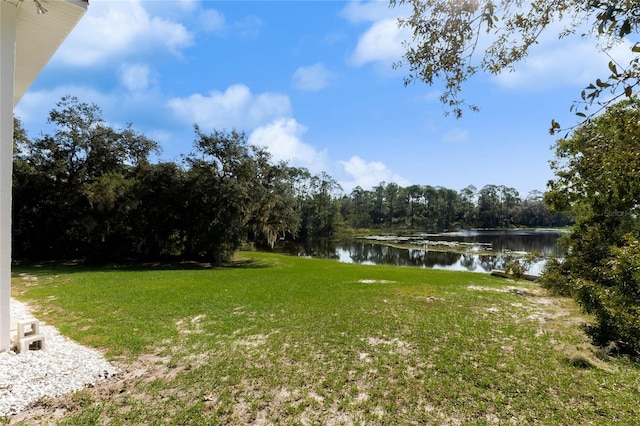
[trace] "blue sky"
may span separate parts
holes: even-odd
[[[15,111],[32,138],[50,131],[46,124],[47,114],[64,95],[75,95],[82,101],[99,105],[107,122],[117,128],[132,122],[134,128],[158,142],[162,148],[161,160],[177,161],[192,150],[196,122],[204,131],[236,128],[246,132],[251,143],[267,147],[274,159],[305,167],[314,173],[327,172],[349,193],[357,184],[368,190],[382,181],[406,185],[415,184],[441,186],[457,190],[472,184],[479,189],[488,183],[514,187],[525,197],[530,190],[545,190],[546,183],[553,175],[548,162],[554,157],[551,147],[555,139],[547,133],[552,117],[567,126],[576,122],[569,108],[584,87],[597,77],[606,77],[609,58],[596,50],[594,41],[577,37],[558,40],[557,33],[549,30],[517,69],[498,76],[478,75],[465,86],[464,98],[482,108],[479,113],[468,112],[460,119],[444,116],[437,85],[403,85],[405,69],[393,70],[391,64],[402,57],[402,41],[408,34],[396,28],[395,20],[404,10],[389,8],[386,1],[139,1],[91,0],[88,11],[19,103]],[[623,44],[610,50],[624,60],[629,48]]]

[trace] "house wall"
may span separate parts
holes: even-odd
[[[15,66],[16,27],[17,7],[13,4],[0,0],[0,351],[9,349],[10,341],[10,296],[11,274],[11,215],[13,140],[13,101]]]

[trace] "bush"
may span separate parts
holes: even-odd
[[[624,352],[640,355],[640,243],[631,234],[625,237],[626,244],[620,247],[611,247],[611,256],[600,268],[602,279],[598,281],[593,281],[582,279],[577,280],[576,295],[578,301],[586,312],[595,316],[596,324],[587,327],[587,331],[592,337],[596,343],[603,345],[614,343]]]
[[[528,253],[524,257],[518,256],[508,256],[505,261],[505,265],[504,266],[506,274],[517,281],[525,277],[525,276],[533,264],[540,260],[542,257],[539,252],[533,251]]]
[[[574,295],[575,291],[568,274],[563,263],[555,258],[547,260],[543,273],[539,281],[542,287],[548,290],[553,295],[570,297]]]

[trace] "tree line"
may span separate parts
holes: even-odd
[[[463,227],[551,226],[567,224],[566,216],[550,214],[539,192],[534,192],[524,199],[511,187],[488,185],[478,191],[472,185],[458,192],[447,188],[415,185],[404,188],[394,183],[382,183],[369,191],[358,187],[346,196],[338,183],[326,173],[314,175],[305,169],[274,161],[265,149],[249,145],[245,134],[234,130],[207,133],[195,126],[194,150],[179,162],[151,162],[151,157],[160,150],[156,142],[128,127],[116,130],[105,122],[97,105],[84,103],[73,97],[63,97],[47,118],[55,130],[32,140],[19,123],[15,119],[13,191],[13,258],[18,259],[84,259],[105,261],[183,259],[223,262],[245,243],[273,246],[280,238],[292,240],[332,235],[346,228],[416,228],[435,231]]]
[[[355,228],[422,229],[434,231],[441,231],[465,228],[493,228],[566,226],[569,220],[567,215],[560,213],[551,213],[544,202],[542,191],[533,191],[524,198],[513,188],[502,185],[486,185],[479,190],[473,184],[459,191],[443,187],[416,185],[402,187],[394,183],[386,183],[382,182],[369,191],[356,186],[349,196],[343,196],[340,202],[342,214],[350,227]]]

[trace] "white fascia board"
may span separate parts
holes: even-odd
[[[37,14],[37,4],[31,0],[24,0],[17,3],[16,42],[15,78],[13,106],[15,107],[36,78],[86,11],[88,2],[83,0],[39,0],[47,12],[43,14]]]

